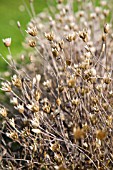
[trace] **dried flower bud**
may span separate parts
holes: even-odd
[[[3,42],[6,47],[10,47],[11,43],[11,38],[5,38],[7,39],[3,39]]]
[[[18,20],[17,23],[18,28],[22,27],[21,26],[20,22]]]
[[[34,40],[29,40],[29,46],[32,47],[36,47],[36,41]]]

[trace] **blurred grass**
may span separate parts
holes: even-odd
[[[29,4],[29,0],[0,0],[0,53],[4,56],[6,56],[8,53],[7,49],[4,45],[2,41],[2,39],[9,37],[13,38],[12,39],[11,50],[13,56],[15,57],[16,55],[17,54],[21,52],[23,48],[22,47],[22,41],[23,41],[25,37],[22,36],[18,28],[17,27],[17,21],[20,21],[24,34],[26,34],[25,31],[27,23],[30,21],[30,17],[26,9],[25,10],[24,1],[29,8],[30,8]],[[46,1],[47,0],[34,0],[34,5],[36,13],[40,12],[47,6]],[[6,69],[6,64],[0,57],[0,71],[2,71]]]

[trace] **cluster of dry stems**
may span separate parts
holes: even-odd
[[[51,170],[55,169],[62,170],[112,170],[113,166],[113,80],[112,66],[113,60],[113,43],[112,22],[108,23],[110,12],[110,4],[106,1],[100,0],[100,6],[94,6],[92,2],[78,0],[78,11],[74,13],[72,0],[63,4],[63,0],[58,0],[56,7],[49,7],[49,12],[45,11],[32,18],[28,25],[26,43],[25,47],[31,46],[33,49],[27,56],[21,55],[22,63],[28,55],[30,62],[24,66],[21,64],[17,70],[17,63],[13,61],[12,56],[10,61],[3,58],[15,72],[11,77],[11,81],[2,78],[1,90],[6,92],[6,96],[10,99],[10,103],[8,107],[1,105],[0,112],[2,125],[0,130],[1,134],[1,153],[0,157],[1,161],[0,166],[4,170],[8,169],[17,170],[23,169],[33,170],[37,169],[46,170]],[[4,43],[10,52],[11,39],[5,39]]]

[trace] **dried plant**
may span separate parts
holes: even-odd
[[[0,165],[2,169],[39,169],[76,170],[112,170],[113,164],[113,104],[112,100],[113,96],[113,76],[112,72],[113,54],[113,44],[112,21],[108,23],[111,13],[111,3],[101,0],[100,2],[100,6],[94,6],[92,2],[78,0],[78,11],[74,13],[73,6],[73,1],[71,0],[63,3],[63,0],[58,0],[56,7],[49,7],[49,11],[42,12],[33,18],[28,25],[26,43],[25,47],[31,46],[34,49],[28,55],[30,60],[30,64],[20,65],[13,61],[11,56],[11,62],[3,58],[9,65],[15,73],[12,77],[11,81],[2,79],[1,90],[6,92],[10,100],[10,103],[7,108],[3,105],[1,105],[0,113],[2,121],[1,132],[1,161]],[[4,40],[4,44],[10,49],[6,40]],[[24,61],[26,57],[22,56],[22,60]]]

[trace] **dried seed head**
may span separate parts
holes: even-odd
[[[49,32],[51,33],[45,33],[45,36],[47,40],[52,41],[54,40],[54,36],[53,32]]]
[[[96,134],[96,138],[100,140],[101,140],[105,139],[106,135],[106,131],[102,130],[97,130]]]
[[[96,17],[96,13],[91,13],[90,16],[91,19],[95,19]]]
[[[86,30],[81,31],[79,33],[79,37],[85,42],[89,41],[88,40],[88,34]]]
[[[10,47],[11,43],[11,38],[5,38],[7,39],[3,39],[3,42],[6,47]]]
[[[102,41],[104,41],[105,43],[106,39],[106,34],[103,34],[102,37]]]
[[[13,97],[10,101],[12,104],[17,106],[18,104],[18,99],[15,97]]]
[[[60,146],[58,142],[56,142],[52,144],[51,145],[50,149],[54,152],[56,152],[60,150]]]
[[[52,53],[55,58],[59,55],[59,53],[57,49],[56,48],[52,48]]]
[[[21,80],[18,76],[17,78],[17,75],[13,75],[12,80],[12,84],[17,87],[20,88],[21,88],[22,84]]]
[[[107,17],[109,15],[110,11],[106,9],[104,9],[103,12],[104,16]]]
[[[74,138],[78,140],[79,139],[81,139],[85,137],[85,134],[84,129],[82,129],[74,127],[73,131],[74,135]]]
[[[34,40],[29,40],[29,46],[32,47],[36,47],[36,41]]]
[[[39,123],[39,118],[40,118],[38,113],[36,111],[34,114],[34,117],[31,121],[33,127],[35,128],[39,127],[40,121]]]
[[[78,17],[83,17],[85,13],[82,9],[81,11],[78,11],[77,14]]]
[[[75,99],[73,99],[72,102],[73,105],[78,106],[80,102],[81,101],[77,98]]]
[[[104,33],[107,34],[109,32],[110,26],[109,24],[105,24],[104,27]]]
[[[60,94],[64,89],[64,86],[59,86],[59,90]]]
[[[46,104],[45,104],[42,109],[43,109],[44,112],[48,114],[50,113],[50,109],[51,109],[50,105]]]
[[[22,115],[24,113],[24,109],[25,110],[23,105],[19,104],[16,106],[15,105],[15,109],[17,109]]]
[[[67,82],[69,88],[73,88],[74,87],[76,82],[76,78],[70,78],[72,79],[68,80],[68,84]]]
[[[35,100],[38,101],[39,101],[39,100],[41,96],[41,92],[38,90],[37,89],[34,93]]]
[[[66,65],[69,66],[71,65],[71,60],[66,59]]]
[[[11,83],[9,82],[3,82],[1,83],[2,87],[1,90],[7,92],[11,92],[12,91],[11,87]]]
[[[4,108],[0,108],[0,115],[4,116],[2,117],[7,117],[7,113],[8,114],[5,107]]]
[[[14,118],[10,119],[9,120],[9,124],[13,127],[15,128],[15,123]]]
[[[108,126],[112,125],[113,120],[113,116],[111,115],[110,114],[107,118],[106,122]]]
[[[11,133],[6,133],[6,135],[14,140],[18,140],[18,134],[15,132],[9,132]]]
[[[61,105],[61,101],[60,98],[57,98],[56,102],[59,107]]]
[[[36,36],[37,34],[37,28],[36,27],[30,28],[28,26],[28,30],[26,30],[27,33],[32,36]]]
[[[110,84],[111,82],[111,77],[109,73],[108,73],[106,74],[105,74],[103,78],[103,82],[106,84]]]
[[[76,38],[75,34],[69,34],[66,38],[67,41],[70,42],[71,42],[76,39]]]
[[[54,156],[55,161],[58,161],[56,162],[61,163],[63,158],[62,157],[60,153],[56,153],[55,151]]]
[[[102,9],[102,8],[98,6],[95,8],[95,12],[99,15],[101,13]]]
[[[64,41],[62,39],[60,42],[59,40],[59,45],[60,49],[63,49],[64,47]]]
[[[100,3],[102,6],[106,6],[107,5],[107,1],[103,0],[101,1],[100,2]]]
[[[38,112],[39,110],[39,105],[34,104],[32,107],[33,112]]]

